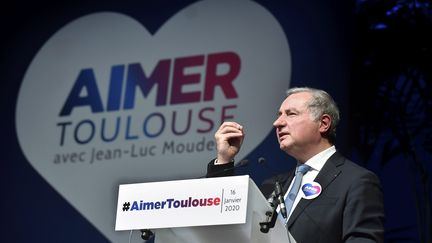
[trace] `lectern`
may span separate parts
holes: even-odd
[[[268,233],[261,232],[259,224],[268,220],[266,213],[273,210],[256,185],[248,176],[238,176],[195,179],[131,184],[119,185],[119,191],[115,231],[149,229],[156,233],[155,243],[260,243],[264,242],[275,243],[294,243],[295,241],[285,228],[280,220],[276,220],[274,227],[270,229]]]

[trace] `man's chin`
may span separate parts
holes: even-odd
[[[279,143],[280,145],[280,149],[286,152],[289,150],[290,144],[284,143],[284,141],[283,141]]]

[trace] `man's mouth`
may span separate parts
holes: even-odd
[[[284,132],[279,132],[281,133],[278,133],[279,140],[281,141],[285,139],[289,134]]]

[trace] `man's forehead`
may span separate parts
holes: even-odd
[[[302,110],[306,108],[307,102],[310,98],[310,95],[308,94],[304,94],[298,93],[298,96],[297,94],[293,94],[287,97],[282,103],[280,107],[280,110]]]

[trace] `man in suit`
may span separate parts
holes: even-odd
[[[334,142],[336,135],[336,127],[339,121],[339,110],[331,96],[326,91],[305,87],[292,88],[287,91],[287,96],[280,106],[277,119],[273,123],[279,143],[281,149],[298,161],[298,165],[307,165],[307,170],[302,178],[300,175],[302,188],[297,196],[293,195],[291,199],[293,203],[292,208],[287,210],[286,227],[298,243],[379,242],[383,242],[384,226],[383,228],[384,212],[382,192],[379,180],[376,175],[346,158],[335,149]],[[226,169],[233,167],[235,155],[239,152],[245,136],[243,127],[235,122],[224,122],[215,134],[215,138],[217,146],[217,158],[209,163],[207,175],[227,175],[232,174],[232,170]],[[294,170],[289,173],[280,175],[264,182],[262,190],[266,197],[272,192],[276,179],[282,183],[285,196],[292,186],[295,177]],[[312,190],[307,193],[308,188]]]

